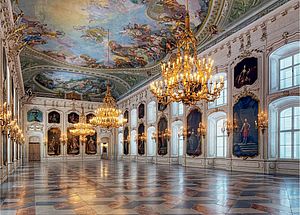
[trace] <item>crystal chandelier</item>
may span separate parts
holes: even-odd
[[[202,59],[198,59],[197,54],[197,40],[190,27],[190,19],[188,9],[188,0],[187,2],[186,9],[185,26],[177,39],[177,54],[175,59],[170,58],[170,61],[161,65],[162,75],[162,79],[155,81],[150,84],[150,91],[157,97],[158,101],[164,104],[168,104],[171,102],[182,102],[187,105],[194,105],[197,101],[203,100],[207,102],[211,102],[215,100],[219,97],[221,92],[224,87],[224,81],[222,76],[219,80],[213,81],[211,73],[212,73],[213,60],[204,58]]]
[[[99,126],[103,128],[117,128],[123,126],[123,125],[126,121],[126,119],[122,118],[120,118],[122,111],[116,107],[116,102],[114,98],[112,97],[110,89],[109,83],[107,83],[107,91],[105,96],[103,100],[103,105],[96,110],[95,113],[95,117],[94,117],[89,121],[94,125]]]
[[[92,124],[86,123],[86,118],[85,116],[83,106],[82,108],[82,112],[79,119],[79,122],[73,125],[73,128],[70,129],[70,133],[75,136],[79,136],[81,141],[83,142],[84,141],[86,136],[93,135],[95,134],[95,131]]]

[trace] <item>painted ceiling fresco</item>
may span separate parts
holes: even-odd
[[[19,0],[19,8],[23,10],[25,15],[22,22],[28,25],[24,41],[27,41],[30,47],[55,59],[74,65],[93,68],[132,68],[152,66],[164,57],[168,51],[174,47],[178,30],[176,24],[184,21],[185,13],[185,0],[84,0]],[[192,27],[196,30],[200,27],[208,14],[210,1],[206,0],[194,0],[189,3]]]
[[[41,94],[45,94],[57,97],[65,98],[64,97],[66,93],[76,92],[77,94],[81,94],[84,100],[95,101],[101,101],[105,95],[106,91],[107,83],[107,79],[102,77],[80,73],[67,71],[56,69],[46,69],[40,70],[38,69],[29,75],[24,76],[25,89],[28,89],[29,87],[35,91],[37,91]],[[123,85],[117,81],[111,79],[110,84],[112,91],[114,97],[117,98],[125,91],[129,89],[129,86]]]
[[[156,77],[160,72],[158,63],[170,55],[166,55],[175,47],[176,38],[185,15],[185,0],[18,0],[19,5],[15,5],[16,13],[20,9],[25,13],[22,22],[28,25],[23,39],[28,42],[28,46],[22,52],[20,57],[22,68],[25,89],[30,89],[37,96],[56,97],[63,98],[64,94],[72,91],[82,94],[84,100],[101,101],[105,93],[105,80],[111,80],[113,96],[118,99]],[[257,19],[266,13],[271,11],[287,0],[278,0],[267,7],[269,1],[259,0],[189,0],[189,8],[192,27],[198,38],[199,48],[203,50],[209,47]],[[242,20],[241,24],[237,25],[233,31],[229,27]],[[210,33],[210,27],[216,27],[217,33]],[[258,14],[252,12],[259,8],[265,11]]]

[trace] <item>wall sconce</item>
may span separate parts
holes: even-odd
[[[129,134],[127,137],[128,138],[124,140],[128,143],[130,143],[130,138],[131,138]]]
[[[142,141],[146,141],[147,138],[145,133],[140,134],[138,136],[138,140]]]
[[[153,132],[151,136],[151,139],[155,141],[156,141],[157,137],[157,133],[155,132]]]
[[[225,130],[227,132],[227,136],[230,136],[230,134],[233,130],[237,130],[238,126],[237,128],[237,125],[229,120],[225,120],[223,124],[223,125],[222,129],[221,129],[224,134]]]
[[[79,139],[82,145],[87,141],[87,139],[85,135],[81,135],[80,134]]]
[[[206,126],[201,122],[200,122],[197,130],[200,135],[204,137],[202,138],[205,138],[206,132]]]
[[[256,128],[261,129],[261,130],[263,134],[265,130],[268,126],[268,118],[267,113],[266,113],[262,111],[263,112],[261,112],[257,115],[258,119],[258,121],[255,121],[255,124]]]
[[[183,128],[183,125],[180,129],[179,134],[178,132],[178,137],[181,137],[182,136],[184,140],[187,136],[188,134],[188,132],[186,128]]]
[[[66,144],[68,139],[66,134],[61,134],[60,140],[63,144],[64,146]]]
[[[165,129],[162,133],[161,135],[165,138],[167,138],[169,140],[171,136],[171,133],[169,129]]]
[[[12,141],[16,141],[17,139],[17,135],[20,129],[19,125],[18,124],[16,119],[14,119],[7,125],[7,129],[9,132],[9,136]]]
[[[165,139],[169,140],[171,136],[171,131],[170,133],[169,129],[165,129],[164,131],[157,133],[158,132],[153,132],[151,138],[151,139],[156,140],[157,138],[161,138],[161,137]]]

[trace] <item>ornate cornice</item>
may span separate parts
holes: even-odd
[[[253,13],[244,18],[239,24],[235,25],[234,25],[223,32],[217,37],[210,41],[198,47],[198,53],[200,53],[206,50],[222,41],[233,34],[249,25],[250,24],[259,19],[270,12],[281,6],[289,1],[290,0],[273,0],[273,2],[274,3],[263,6],[256,11],[256,13]]]

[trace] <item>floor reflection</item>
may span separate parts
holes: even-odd
[[[0,186],[0,215],[13,214],[52,214],[56,215],[63,214],[163,214],[207,214],[211,215],[220,214],[299,214],[300,210],[299,201],[299,178],[291,176],[276,176],[225,171],[219,170],[208,170],[196,168],[186,168],[179,166],[159,165],[139,163],[104,161],[90,162],[48,163],[31,163],[18,169],[14,175],[10,176],[8,180]]]

